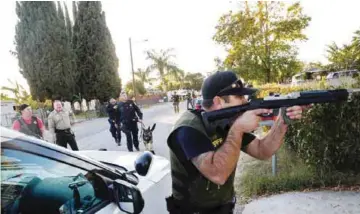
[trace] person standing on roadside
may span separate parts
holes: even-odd
[[[175,113],[179,113],[179,105],[180,99],[179,95],[177,95],[176,91],[175,91],[172,97],[173,104]]]
[[[32,108],[27,104],[23,104],[19,106],[19,110],[21,114],[21,115],[20,119],[15,120],[13,124],[12,129],[16,130],[30,136],[33,136],[39,139],[43,139],[45,129],[42,120],[35,116],[33,116]]]
[[[70,112],[63,109],[63,106],[60,100],[55,100],[53,106],[54,106],[54,110],[52,111],[48,117],[49,129],[53,136],[55,135],[56,143],[56,144],[65,148],[67,148],[67,144],[69,144],[72,150],[77,151],[79,150],[76,142],[74,133],[71,129],[70,115],[71,113]]]

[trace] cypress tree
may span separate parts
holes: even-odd
[[[98,99],[101,101],[105,101],[112,97],[117,97],[120,92],[120,79],[117,71],[118,69],[118,59],[116,55],[115,49],[110,32],[106,24],[105,13],[102,11],[101,2],[79,2],[77,5],[77,11],[73,12],[76,14],[75,23],[73,31],[73,43],[76,56],[76,64],[79,75],[77,79],[78,89],[81,96],[87,100],[94,99]]]
[[[29,84],[32,97],[41,101],[57,97],[61,97],[64,99],[70,99],[74,92],[74,78],[73,78],[71,62],[67,61],[71,58],[71,46],[66,42],[68,39],[66,32],[64,16],[60,6],[57,11],[55,2],[16,2],[16,13],[19,19],[16,28],[15,42],[17,55],[19,63],[20,71]]]

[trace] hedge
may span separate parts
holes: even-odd
[[[334,171],[360,173],[360,93],[353,95],[351,102],[338,103],[316,104],[309,110],[303,114],[303,118],[290,126],[285,137],[285,144],[287,148],[295,152],[300,159],[310,166],[315,168],[321,173]],[[321,89],[330,88],[323,82],[303,87],[290,87],[275,85],[276,84],[262,86],[258,97],[266,96],[271,92],[285,94],[295,91],[299,91],[315,89]],[[360,87],[359,84],[352,87]]]

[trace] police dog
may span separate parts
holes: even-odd
[[[144,143],[145,147],[146,150],[152,152],[154,155],[155,153],[153,149],[153,137],[152,133],[154,130],[156,126],[156,124],[155,122],[150,130],[150,126],[146,129],[144,125],[142,123],[142,139]]]

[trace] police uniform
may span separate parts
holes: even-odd
[[[120,120],[120,114],[118,111],[118,104],[114,104],[114,105],[110,103],[107,107],[107,110],[109,118],[108,120],[110,124],[110,131],[112,135],[112,136],[117,144],[120,145],[121,139]]]
[[[192,110],[194,107],[193,102],[193,98],[191,93],[189,92],[187,95],[187,108],[190,109],[189,106],[190,104]]]
[[[172,97],[173,104],[175,113],[179,113],[179,108],[180,96],[176,94],[175,93]]]
[[[56,144],[63,147],[67,148],[67,144],[69,144],[72,150],[78,151],[79,150],[76,142],[74,133],[71,129],[70,116],[70,112],[63,109],[59,112],[55,111],[57,110],[52,111],[48,117],[49,129],[51,133],[55,134],[56,140]]]
[[[133,151],[133,145],[137,151],[139,151],[138,128],[137,123],[139,117],[142,121],[143,115],[138,106],[131,100],[127,100],[127,101],[120,103],[119,104],[120,116],[121,128],[124,133],[125,133],[127,140],[127,145],[128,151]]]
[[[172,214],[192,213],[205,214],[228,214],[232,213],[236,202],[234,186],[234,182],[236,167],[232,172],[225,183],[222,185],[215,184],[204,176],[193,164],[191,159],[209,151],[216,151],[224,142],[227,136],[226,131],[220,132],[210,132],[206,130],[201,118],[201,112],[204,110],[191,110],[184,113],[175,124],[167,140],[167,142],[170,152],[171,171],[172,181],[172,195],[166,199],[168,211]],[[203,85],[202,92],[204,99],[212,99],[228,85],[237,79],[234,74],[227,78],[225,73],[219,76],[215,75],[211,78],[217,82],[217,84],[212,83],[215,81],[205,81]],[[248,144],[253,141],[256,137],[250,133],[244,133],[242,141],[242,146],[241,150],[245,151]],[[218,78],[224,76],[226,78]]]

